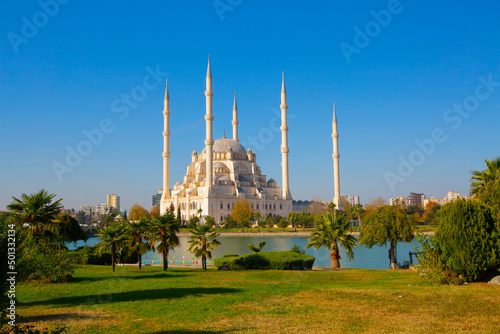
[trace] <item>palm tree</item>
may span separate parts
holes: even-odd
[[[163,256],[163,270],[168,269],[168,255],[170,250],[179,245],[179,239],[177,234],[180,228],[180,220],[175,218],[174,214],[170,211],[161,216],[155,216],[150,223],[147,236],[149,246],[154,250],[155,244],[159,243],[156,247]]]
[[[129,223],[126,225],[127,229],[128,239],[127,245],[130,250],[138,254],[138,258],[139,270],[142,266],[142,255],[151,249],[151,246],[147,242],[143,242],[143,236],[144,238],[149,227],[150,220],[144,216],[139,222],[135,223]]]
[[[297,218],[297,214],[294,212],[290,212],[288,216],[288,220],[292,225],[292,229],[293,227],[296,233],[296,226]]]
[[[270,232],[272,221],[271,217],[267,215],[264,218],[264,222],[265,220],[267,227],[268,225],[268,232]]]
[[[470,194],[476,197],[479,191],[485,187],[487,183],[496,181],[500,176],[500,157],[489,160],[485,158],[486,169],[482,171],[475,171],[471,172],[472,176],[470,180],[471,184],[470,185]]]
[[[7,205],[8,210],[13,211],[16,215],[20,223],[28,223],[34,237],[46,228],[47,229],[62,209],[61,199],[54,202],[52,201],[56,195],[54,194],[48,194],[46,190],[42,189],[37,193],[28,195],[24,193],[21,195],[21,199],[14,197],[12,197],[14,201],[11,204]]]
[[[95,236],[101,241],[93,247],[97,248],[100,254],[105,250],[109,248],[111,251],[112,271],[115,272],[115,261],[116,247],[123,245],[126,240],[126,235],[125,237],[126,230],[126,226],[122,223],[115,223],[110,226],[106,229],[102,227],[97,227]]]
[[[363,205],[359,203],[350,208],[351,213],[353,216],[357,216],[358,220],[358,229],[361,230],[361,216],[364,212],[364,210],[362,206]]]
[[[206,271],[206,262],[207,258],[211,259],[212,255],[211,250],[216,248],[221,243],[215,238],[219,235],[217,234],[214,229],[207,225],[198,226],[190,230],[191,234],[189,244],[190,242],[190,246],[188,250],[192,252],[196,257],[202,257],[202,268]]]
[[[254,220],[255,218],[257,222],[258,232],[260,232],[260,229],[259,222],[262,217],[260,213],[261,212],[256,211],[258,212],[255,212],[253,216],[254,216]]]
[[[306,249],[312,247],[316,249],[323,247],[327,247],[330,251],[331,263],[331,268],[340,268],[340,259],[339,244],[345,248],[346,252],[350,259],[354,258],[353,250],[356,246],[356,239],[351,235],[347,234],[349,227],[349,221],[347,217],[344,213],[339,212],[334,215],[334,218],[328,214],[322,215],[319,224],[316,229],[312,234],[306,247]]]

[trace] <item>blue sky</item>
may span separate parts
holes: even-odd
[[[280,136],[275,130],[280,101],[281,72],[285,70],[289,108],[290,184],[294,199],[320,198],[329,201],[333,196],[332,145],[331,135],[332,103],[336,103],[340,137],[341,193],[360,195],[362,204],[380,195],[386,199],[414,192],[442,198],[451,189],[468,195],[470,171],[484,168],[483,159],[499,156],[500,56],[500,3],[481,2],[366,1],[330,2],[221,0],[193,2],[173,1],[120,2],[45,0],[1,3],[0,17],[0,210],[11,202],[11,197],[44,189],[56,194],[68,208],[105,202],[107,193],[119,193],[123,207],[127,209],[137,202],[149,208],[152,196],[162,184],[162,148],[164,77],[168,77],[171,103],[171,185],[183,177],[193,149],[202,150],[204,137],[206,55],[211,54],[214,97],[214,138],[221,138],[224,127],[230,136],[233,92],[237,91],[240,140],[248,145],[250,137],[260,138],[253,146],[263,172],[281,183]],[[82,143],[87,140],[83,132],[101,128],[107,131],[89,147]],[[67,149],[77,150],[79,146],[88,155],[66,163]],[[136,94],[125,115],[122,96]],[[157,85],[148,75],[155,70],[162,81]],[[67,166],[58,176],[53,166]]]

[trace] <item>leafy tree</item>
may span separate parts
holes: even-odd
[[[282,228],[282,229],[284,233],[285,229],[288,225],[288,220],[287,222],[286,218],[282,217],[278,222],[278,227]]]
[[[215,226],[215,220],[214,218],[210,216],[206,216],[205,219],[205,224],[203,224],[211,227],[211,228]]]
[[[470,282],[482,277],[489,269],[497,269],[500,265],[500,252],[499,231],[495,224],[496,220],[493,211],[481,203],[474,201],[468,201],[463,199],[459,199],[443,206],[438,213],[438,228],[432,240],[440,260],[446,268]]]
[[[239,199],[235,201],[233,209],[231,213],[233,220],[237,221],[243,232],[244,227],[248,226],[248,222],[252,219],[253,215],[250,202],[248,200],[244,199]]]
[[[191,235],[189,243],[190,247],[187,249],[190,251],[197,257],[202,257],[202,267],[205,271],[207,268],[206,264],[207,258],[211,259],[212,255],[211,250],[215,249],[221,243],[215,238],[219,235],[211,227],[207,225],[198,226],[190,230]]]
[[[378,196],[378,197],[365,204],[364,207],[365,213],[368,214],[374,211],[378,208],[387,205],[387,202],[380,196]]]
[[[86,222],[86,215],[84,211],[79,210],[75,215],[74,219],[75,218],[79,224],[85,224]]]
[[[296,233],[296,224],[298,220],[297,214],[294,212],[290,212],[288,216],[288,221],[291,223],[292,227]]]
[[[191,218],[190,219],[188,224],[188,228],[192,228],[196,227],[199,223],[200,220],[199,217],[195,216]]]
[[[302,212],[298,214],[298,216],[297,225],[301,226],[303,229],[304,230],[307,228],[313,227],[314,226],[315,218],[315,214],[313,214],[305,212]]]
[[[152,206],[150,212],[150,216],[151,218],[155,216],[155,215],[159,215],[160,213],[160,207],[158,206]]]
[[[272,219],[269,215],[266,215],[263,220],[268,228],[268,232],[270,232],[271,227],[275,224],[274,223]]]
[[[363,228],[359,237],[359,243],[371,248],[376,245],[383,246],[389,242],[390,244],[389,254],[390,264],[390,268],[393,269],[397,267],[396,250],[397,243],[400,241],[409,242],[413,239],[413,228],[406,215],[403,210],[395,206],[390,206],[386,205],[376,209],[364,219]]]
[[[182,220],[181,210],[180,208],[180,204],[177,208],[177,212],[176,217],[179,221]]]
[[[334,215],[326,214],[322,215],[319,224],[316,229],[312,234],[306,247],[306,249],[312,247],[316,249],[323,247],[329,248],[331,260],[331,268],[340,268],[340,259],[339,244],[345,248],[346,252],[350,259],[354,258],[353,250],[356,246],[356,240],[353,235],[348,234],[349,226],[349,221],[346,215],[342,212],[338,212]]]
[[[51,231],[54,235],[56,240],[60,242],[75,242],[79,240],[87,240],[88,238],[87,234],[82,230],[76,219],[75,219],[68,214],[64,214],[57,217],[54,224],[51,225]]]
[[[496,214],[498,218],[499,227],[500,229],[500,179],[495,180],[497,181],[490,182],[480,189],[477,194],[477,198],[479,201],[492,208]]]
[[[228,214],[225,218],[224,216],[224,227],[225,229],[229,229],[236,228],[238,226],[236,221],[232,218],[232,216]]]
[[[476,197],[479,191],[486,186],[489,182],[494,182],[500,178],[500,157],[489,160],[485,158],[486,169],[482,171],[473,171],[470,181],[471,182],[470,187],[470,194]]]
[[[291,251],[294,252],[301,254],[305,254],[305,249],[304,249],[299,245],[295,244],[292,248]]]
[[[129,215],[129,219],[132,221],[138,221],[145,216],[149,216],[149,212],[143,207],[137,203],[135,203],[130,210]]]
[[[171,211],[167,211],[164,215],[154,217],[150,223],[147,235],[149,245],[154,251],[155,248],[163,255],[163,270],[168,269],[168,257],[169,251],[180,244],[177,234],[180,228],[180,222]]]
[[[11,204],[7,205],[7,209],[15,213],[16,217],[21,224],[27,223],[33,235],[36,236],[51,224],[61,210],[62,208],[62,198],[54,202],[53,201],[55,194],[49,194],[46,190],[42,189],[37,193],[28,195],[24,193],[22,194],[20,199],[12,197],[14,201]]]
[[[410,205],[412,206],[407,206],[404,210],[407,215],[411,215],[418,214],[420,217],[423,213],[424,215],[425,210],[423,208],[416,205]]]
[[[267,216],[265,216],[264,219],[259,219],[257,223],[258,227],[260,232],[260,228],[266,228],[264,227],[268,226],[268,221],[266,219]]]
[[[151,246],[146,242],[143,241],[143,238],[147,237],[147,232],[149,228],[150,220],[144,216],[139,222],[135,223],[127,223],[126,227],[127,237],[127,246],[132,252],[136,253],[138,257],[138,261],[139,269],[143,268],[142,267],[142,255],[146,253],[151,250]]]
[[[250,244],[249,243],[248,248],[251,250],[256,253],[262,252],[261,251],[266,244],[266,241],[262,241],[260,242],[258,247],[255,247],[254,244]]]
[[[111,250],[112,270],[115,273],[115,261],[116,247],[124,245],[126,238],[125,234],[126,232],[126,228],[124,224],[117,222],[105,229],[101,227],[97,227],[95,236],[101,241],[94,246],[98,251],[101,255],[103,251],[109,249]]]

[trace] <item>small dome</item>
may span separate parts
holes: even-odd
[[[182,185],[181,181],[178,181],[175,185],[175,186],[179,186]]]
[[[278,183],[273,179],[272,178],[268,180],[268,183]]]
[[[252,153],[252,151],[250,147],[250,145],[247,151],[247,153]]]
[[[192,153],[192,155],[197,155],[197,152],[195,148]]]

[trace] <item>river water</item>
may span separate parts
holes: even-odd
[[[309,238],[300,236],[224,236],[217,239],[222,243],[216,249],[212,251],[213,257],[217,258],[221,257],[225,254],[236,254],[241,255],[253,252],[247,246],[252,243],[256,246],[262,241],[267,241],[263,251],[277,251],[290,250],[294,245],[298,245],[304,249],[308,242]],[[389,264],[388,251],[389,245],[382,247],[376,246],[370,249],[359,245],[354,250],[354,259],[350,261],[344,250],[341,247],[341,267],[346,268],[381,269],[389,269]],[[181,264],[196,267],[200,267],[200,259],[194,258],[192,254],[188,251],[189,245],[189,236],[179,236],[180,241],[180,245],[170,252],[168,258],[170,264]],[[306,250],[306,254],[313,255],[316,259],[313,266],[317,267],[331,267],[331,262],[328,250],[324,247],[317,250],[311,248]],[[415,252],[414,246],[420,247],[418,241],[414,239],[411,243],[399,243],[397,247],[398,262],[402,265],[404,261],[409,261],[409,252]],[[163,260],[162,255],[151,251],[143,255],[143,262],[148,264],[152,262],[158,265]],[[92,246],[100,241],[95,237],[90,237],[85,244]],[[85,245],[83,241],[67,245],[71,249]],[[213,259],[209,260],[209,264],[213,264]],[[417,263],[414,255],[413,262]]]

